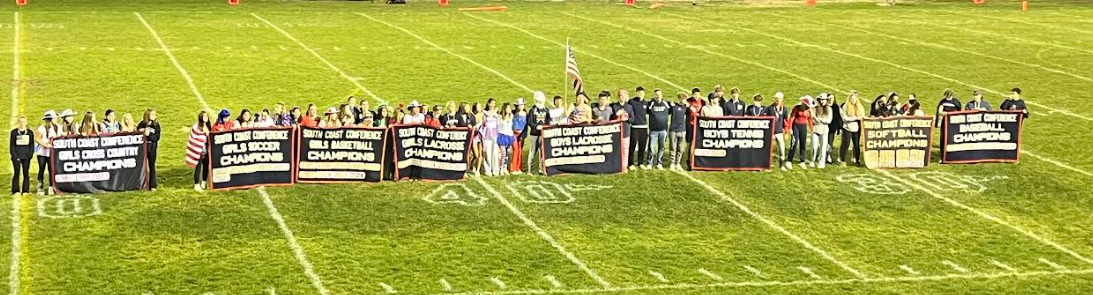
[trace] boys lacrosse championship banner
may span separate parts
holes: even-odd
[[[128,191],[145,189],[148,175],[145,140],[143,133],[131,132],[96,136],[79,136],[53,139],[52,144],[50,176],[55,190],[66,193],[91,193]]]
[[[942,154],[942,163],[1018,162],[1020,151],[1021,130],[1023,123],[1023,113],[1019,111],[971,111],[969,112],[959,112],[946,114],[943,127],[945,136],[942,140],[941,150]]]
[[[294,157],[295,130],[291,128],[253,128],[215,132],[210,135],[209,158],[210,176],[210,189],[239,189],[267,185],[291,185],[294,181],[294,171],[296,164]]]
[[[296,176],[297,182],[306,183],[351,182],[379,182],[382,177],[385,146],[385,128],[356,128],[346,127],[335,129],[314,128],[301,126],[297,159],[299,160]]]
[[[468,160],[473,132],[468,128],[438,128],[425,125],[394,125],[390,129],[394,142],[395,179],[407,178],[431,180],[462,180],[469,168]]]
[[[542,130],[542,165],[547,176],[569,173],[590,174],[607,174],[624,172],[627,164],[629,136],[624,128],[624,121],[618,120],[599,124],[545,126]]]
[[[710,170],[714,171],[735,170],[769,170],[772,163],[772,146],[774,117],[716,117],[712,118],[700,117],[696,122],[691,155],[691,166],[693,170]]]
[[[931,157],[931,151],[933,124],[933,117],[925,117],[899,116],[901,117],[877,118],[866,118],[863,122],[863,133],[864,157],[865,163],[868,168],[923,168],[928,165]]]

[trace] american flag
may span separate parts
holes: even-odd
[[[573,51],[571,47],[567,41],[566,54],[567,52],[566,65],[566,72],[567,76],[571,76],[573,79],[573,86],[575,93],[579,93],[583,92],[583,83]]]

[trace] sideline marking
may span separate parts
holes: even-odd
[[[503,281],[496,277],[494,277],[490,279],[492,283],[494,283],[499,289],[504,290],[508,287],[507,286]]]
[[[21,279],[20,275],[22,235],[21,207],[21,196],[12,194],[12,219],[11,224],[13,229],[11,237],[12,241],[11,260],[9,271],[9,294],[14,295],[18,295],[20,291],[20,287]]]
[[[602,286],[606,290],[610,290],[614,289],[611,284],[601,277],[593,270],[588,267],[585,263],[576,257],[573,253],[569,251],[554,238],[518,209],[502,195],[486,182],[479,176],[474,176],[473,179],[481,185],[502,204],[521,220],[524,224],[530,228],[563,255],[571,262]]]
[[[303,269],[305,274],[314,288],[322,295],[330,295],[329,291],[327,290],[319,276],[315,272],[313,266],[307,257],[303,249],[298,243],[292,231],[288,227],[283,217],[274,205],[264,187],[260,187],[257,189],[263,201],[269,211],[270,216],[274,219],[290,246],[296,259]]]
[[[140,13],[133,12],[140,21],[148,30],[174,66],[187,83],[191,91],[198,100],[204,110],[211,113],[212,111],[205,99],[198,89],[194,81],[186,69],[182,67],[170,49],[158,33],[146,20]]]
[[[1026,150],[1022,149],[1021,153],[1028,155],[1040,160],[1053,164],[1062,168],[1070,170],[1088,176],[1093,176],[1093,173],[1080,169],[1071,166],[1064,163],[1060,162],[1031,153]]]
[[[992,260],[991,263],[994,265],[1006,270],[1010,272],[1016,272],[1017,270],[1010,266],[1004,263],[1000,262],[996,260]]]
[[[552,287],[556,289],[561,288],[564,286],[552,275],[547,275],[543,278],[546,280],[550,283]]]
[[[698,272],[710,278],[719,281],[725,280],[722,277],[703,268],[701,268],[697,270],[699,271]]]
[[[1054,269],[1059,270],[1064,270],[1067,268],[1048,260],[1044,258],[1039,258],[1038,260],[1042,263],[1043,263]]]
[[[773,229],[785,235],[810,250],[818,254],[824,258],[832,262],[841,268],[855,275],[856,277],[864,279],[866,275],[859,271],[836,259],[825,251],[815,246],[814,245],[763,216],[752,211],[746,206],[704,182],[694,177],[689,173],[681,171],[676,171],[676,173],[682,175],[697,184],[705,188],[715,195],[732,204],[752,217],[764,223]]]
[[[396,289],[393,287],[385,283],[380,283],[378,284],[383,290],[384,288],[384,292],[390,294],[398,293]]]
[[[655,271],[650,270],[649,273],[651,275],[657,280],[663,283],[668,283],[671,282],[667,279],[665,277],[662,273]]]
[[[748,265],[746,265],[745,264],[744,269],[758,277],[763,277],[762,273],[759,270]]]
[[[12,128],[14,128],[18,117],[19,109],[19,100],[21,93],[20,89],[22,84],[21,77],[21,32],[20,34],[21,20],[19,12],[17,10],[14,14],[14,22],[13,27],[14,31],[13,52],[13,77],[11,93],[11,119],[10,124]]]
[[[952,268],[956,271],[962,273],[967,273],[968,271],[967,269],[955,263],[948,260],[942,260],[941,263],[948,266]]]
[[[449,292],[453,291],[453,288],[451,284],[444,279],[440,279],[439,282],[442,287],[443,290]]]
[[[908,274],[913,275],[919,275],[920,273],[912,268],[906,265],[900,265],[899,268],[907,272]]]
[[[807,267],[799,266],[796,268],[800,270],[804,273],[808,275],[813,279],[822,280],[823,278],[815,273],[809,268]]]

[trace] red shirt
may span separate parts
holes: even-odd
[[[792,124],[800,124],[807,125],[811,126],[812,119],[812,115],[810,109],[806,106],[802,105],[798,105],[793,108],[790,115]]]
[[[301,116],[301,120],[300,125],[303,126],[307,127],[311,127],[313,128],[318,126],[318,121],[313,118],[313,117],[304,115],[306,116]]]

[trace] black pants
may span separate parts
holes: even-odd
[[[148,171],[148,183],[149,189],[154,189],[157,187],[156,174],[156,161],[158,153],[158,142],[149,142],[147,147]]]
[[[830,155],[834,154],[834,141],[836,137],[840,132],[840,127],[830,125],[828,134],[827,143],[829,148],[827,157],[824,159],[829,163],[837,162],[841,162],[841,159],[834,159],[835,157]]]
[[[49,156],[43,156],[40,155],[36,156],[38,165],[39,167],[37,177],[38,184],[39,188],[44,189],[52,185],[47,185],[47,181],[52,184],[51,178],[49,176],[49,170],[51,161]]]
[[[30,157],[25,159],[12,159],[13,169],[12,190],[12,194],[21,193],[30,193],[29,189],[30,183],[29,169],[30,167]],[[22,177],[21,184],[21,190],[19,190],[20,177]]]
[[[633,166],[636,164],[641,164],[643,160],[647,158],[649,142],[649,130],[646,128],[631,128],[631,138],[629,148],[629,166]]]
[[[862,162],[861,155],[860,132],[850,132],[843,130],[842,133],[843,135],[839,154],[842,161],[850,162],[846,154],[851,143],[853,144],[854,157],[856,165],[861,166]]]
[[[207,162],[208,160],[207,155],[202,155],[201,159],[198,162],[195,167],[193,179],[194,179],[194,184],[199,184],[203,181],[208,181],[208,168]]]
[[[807,161],[806,154],[807,139],[808,139],[810,133],[806,124],[792,124],[793,134],[792,133],[793,140],[789,152],[787,163],[793,163],[794,155],[799,152],[801,162]]]

